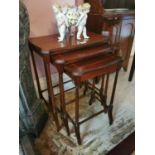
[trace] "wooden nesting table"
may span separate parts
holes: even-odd
[[[29,45],[31,53],[34,70],[36,78],[39,95],[39,97],[43,99],[47,102],[43,96],[43,94],[42,93],[46,90],[42,90],[40,84],[36,63],[34,55],[34,52],[39,55],[42,59],[43,60],[46,79],[47,85],[48,97],[49,101],[48,104],[50,111],[51,111],[58,130],[59,132],[60,127],[57,114],[57,108],[55,104],[55,100],[54,99],[55,97],[52,84],[52,80],[51,75],[52,73],[50,69],[50,64],[55,64],[58,71],[59,79],[59,88],[63,91],[60,91],[60,97],[65,95],[61,93],[64,93],[63,86],[63,79],[64,65],[62,64],[70,64],[78,62],[82,60],[88,61],[86,60],[95,56],[102,54],[107,51],[110,52],[114,50],[118,50],[111,46],[108,38],[102,36],[102,35],[89,32],[88,35],[91,37],[88,39],[84,39],[80,41],[77,40],[75,35],[71,37],[66,38],[64,42],[58,42],[57,39],[58,35],[44,36],[43,37],[31,38],[29,40]],[[61,102],[65,102],[63,98],[61,98]],[[65,124],[65,120],[64,118],[64,122]],[[67,131],[69,130],[67,127]]]

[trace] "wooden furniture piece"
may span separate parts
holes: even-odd
[[[29,41],[29,45],[31,53],[32,61],[38,89],[39,97],[44,100],[47,104],[48,108],[50,109],[54,119],[57,129],[58,132],[60,128],[60,126],[57,114],[54,96],[53,87],[60,85],[60,89],[62,84],[60,80],[59,85],[53,86],[52,85],[51,71],[50,69],[51,59],[50,61],[51,56],[57,55],[63,53],[71,52],[76,50],[85,48],[90,47],[90,48],[93,47],[109,43],[109,40],[105,37],[92,33],[88,33],[88,34],[90,37],[90,39],[86,39],[81,41],[77,41],[76,36],[69,38],[71,37],[65,38],[67,39],[63,42],[58,42],[57,39],[58,35],[42,36],[43,37],[30,38]],[[34,52],[39,55],[42,59],[43,60],[45,73],[47,85],[47,89],[41,89],[36,63],[34,55]],[[48,91],[48,100],[47,102],[43,95],[44,91]],[[59,72],[59,79],[61,79],[62,78],[60,72],[61,74],[61,69],[57,72]],[[65,119],[64,122],[66,122]]]
[[[62,113],[66,114],[62,117],[65,117],[65,123],[67,130],[68,135],[70,134],[68,124],[68,118],[70,119],[74,126],[76,135],[77,136],[78,144],[81,144],[80,131],[80,125],[85,122],[103,112],[108,112],[109,119],[109,123],[112,124],[113,120],[112,116],[112,112],[113,102],[116,85],[118,73],[118,71],[122,66],[122,62],[120,58],[113,54],[112,56],[112,52],[116,53],[117,48],[107,44],[103,44],[105,45],[100,45],[92,47],[82,48],[84,49],[76,50],[71,52],[63,53],[51,56],[51,60],[52,64],[54,64],[58,70],[59,74],[59,78],[60,90],[61,97]],[[86,81],[91,78],[94,78],[99,76],[102,75],[102,84],[100,90],[95,87],[94,79],[92,86],[89,82],[89,88],[93,89],[92,90],[91,97],[89,103],[91,105],[93,101],[97,94],[97,99],[101,102],[103,106],[103,110],[102,110],[86,119],[81,122],[79,122],[79,89],[81,85],[84,81]],[[75,118],[75,122],[67,112],[66,109],[66,104],[64,95],[63,78],[62,79],[63,73],[65,73],[70,76],[73,81],[74,81],[76,89],[76,101]],[[107,106],[106,102],[108,85],[109,75],[109,73],[114,72],[117,71],[115,79],[115,82],[111,99],[109,106]],[[86,93],[86,89],[85,88],[84,93],[85,94]],[[106,84],[105,81],[105,76],[106,78]],[[107,74],[107,77],[104,75]]]
[[[122,1],[118,0],[85,0],[85,2],[87,2],[91,4],[91,10],[88,17],[87,27],[89,31],[105,35],[106,34],[107,36],[107,32],[113,43],[120,43],[120,56],[122,57],[123,61],[123,67],[126,71],[127,69],[130,55],[134,36],[134,31],[135,27],[134,20],[135,22],[134,4],[134,0],[126,0]]]
[[[58,119],[57,112],[61,112],[61,117],[63,121],[67,132],[69,136],[70,133],[68,123],[68,117],[75,126],[76,135],[77,135],[78,144],[81,144],[79,126],[86,121],[102,112],[108,112],[110,125],[113,122],[112,113],[113,102],[116,85],[118,75],[118,71],[122,65],[121,57],[116,56],[117,51],[117,47],[111,45],[107,37],[103,37],[102,35],[92,33],[88,33],[91,39],[85,39],[81,41],[76,41],[76,35],[70,38],[66,38],[65,42],[59,43],[57,40],[57,35],[48,36],[36,38],[30,38],[30,45],[32,56],[33,63],[37,81],[40,98],[44,98],[42,94],[45,90],[41,90],[39,79],[35,62],[34,58],[33,51],[40,55],[44,61],[44,65],[45,69],[47,82],[49,99],[49,103],[51,106],[51,110],[58,129],[59,131],[59,124]],[[88,83],[89,88],[95,89],[95,91],[92,91],[91,96],[90,104],[91,104],[96,93],[104,108],[105,109],[101,111],[87,119],[85,121],[79,122],[79,108],[78,110],[79,101],[78,90],[82,82],[87,80],[101,75],[103,76],[102,81],[102,85],[100,89],[96,91],[95,83],[92,84]],[[66,111],[66,105],[64,95],[65,91],[64,90],[63,73],[68,74],[75,83],[76,93],[76,122],[74,122]],[[55,95],[54,97],[51,75],[50,66],[49,68],[50,63],[56,66],[58,73],[59,77],[60,99],[60,109],[54,102]],[[116,72],[116,77],[114,83],[114,87],[112,93],[111,101],[108,107],[106,104],[106,94],[108,87],[108,81],[110,72]],[[104,88],[104,75],[107,74],[106,82],[105,87],[105,91]],[[102,92],[104,91],[104,95]]]
[[[111,53],[107,53],[93,57],[92,57],[88,59],[87,57],[87,61],[83,60],[69,64],[64,66],[64,72],[72,78],[75,84],[76,89],[75,92],[75,97],[76,95],[75,102],[75,121],[69,115],[66,111],[67,110],[64,111],[73,124],[75,128],[75,132],[77,137],[78,144],[81,145],[80,130],[80,125],[92,118],[102,113],[103,112],[108,113],[110,126],[113,122],[112,112],[114,96],[117,82],[118,74],[119,69],[122,67],[122,63],[121,58],[110,52]],[[91,104],[95,96],[98,95],[97,100],[99,96],[99,100],[103,106],[103,110],[100,111],[85,119],[81,121],[79,121],[79,106],[80,102],[79,97],[79,91],[81,83],[85,81],[99,76],[103,76],[102,80],[102,84],[100,89],[96,89],[94,81],[90,86],[92,90],[90,104]],[[112,92],[110,104],[108,106],[106,102],[108,85],[109,75],[109,74],[113,72],[116,72],[116,74]],[[105,85],[104,83],[104,78],[107,74],[106,83]]]
[[[134,74],[135,68],[135,53],[134,55],[131,67],[129,75],[129,77],[130,78],[127,80],[131,82]]]
[[[123,8],[134,9],[135,7],[135,0],[102,0],[102,4],[104,5],[104,8],[108,9],[119,8]]]

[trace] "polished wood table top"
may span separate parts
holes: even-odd
[[[70,37],[68,37],[62,42],[58,42],[57,37],[58,39],[58,35],[56,33],[55,35],[43,36],[34,38],[30,38],[29,40],[32,46],[37,49],[37,51],[41,54],[50,54],[50,55],[54,54],[58,54],[64,52],[70,51],[73,50],[80,49],[88,47],[97,45],[101,45],[110,41],[109,40],[107,37],[102,36],[102,35],[89,32],[88,31],[88,36],[90,36],[90,38],[88,39],[81,39],[80,41],[76,39],[76,34]]]
[[[122,65],[122,62],[121,57],[117,56],[114,54],[107,52],[106,54],[106,52],[101,55],[97,55],[91,58],[87,59],[87,61],[79,61],[72,64],[66,65],[64,68],[64,72],[69,75],[75,82],[77,77],[79,82],[80,79],[80,82],[83,81],[107,74],[115,72],[115,71],[120,69]]]
[[[105,52],[108,52],[113,51],[113,48],[108,45],[100,45],[100,46],[88,48],[80,50],[78,50],[66,53],[60,54],[55,55],[51,56],[51,60],[54,65],[58,65],[63,64],[61,65],[72,63],[74,63],[81,60],[86,60],[86,62],[88,58],[91,58],[96,56],[97,55],[101,55]]]

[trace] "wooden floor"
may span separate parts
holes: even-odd
[[[107,154],[108,155],[130,155],[134,152],[135,148],[135,132],[129,136],[122,142]]]

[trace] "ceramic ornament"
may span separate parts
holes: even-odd
[[[77,27],[78,30],[77,35],[77,39],[80,40],[81,40],[81,35],[82,35],[84,39],[88,39],[90,37],[87,34],[86,25],[88,14],[90,10],[90,4],[88,3],[84,3],[84,4],[77,6],[79,7],[71,6],[67,5],[62,8],[61,6],[56,4],[52,6],[55,14],[58,27],[59,34],[58,41],[61,42],[63,41],[68,31],[72,29],[70,28],[73,26]]]
[[[84,3],[84,4],[79,6],[78,9],[78,11],[80,15],[79,17],[76,25],[78,29],[77,35],[77,39],[80,40],[81,40],[81,36],[80,38],[81,34],[82,34],[85,39],[87,39],[90,37],[87,35],[86,24],[88,15],[87,14],[89,13],[90,9],[90,4],[88,3]]]
[[[57,22],[59,34],[61,36],[58,37],[58,41],[61,42],[64,40],[67,30],[67,29],[69,26],[68,20],[65,15],[66,12],[64,12],[68,10],[62,10],[60,6],[58,5],[53,5],[53,10],[55,14]]]

